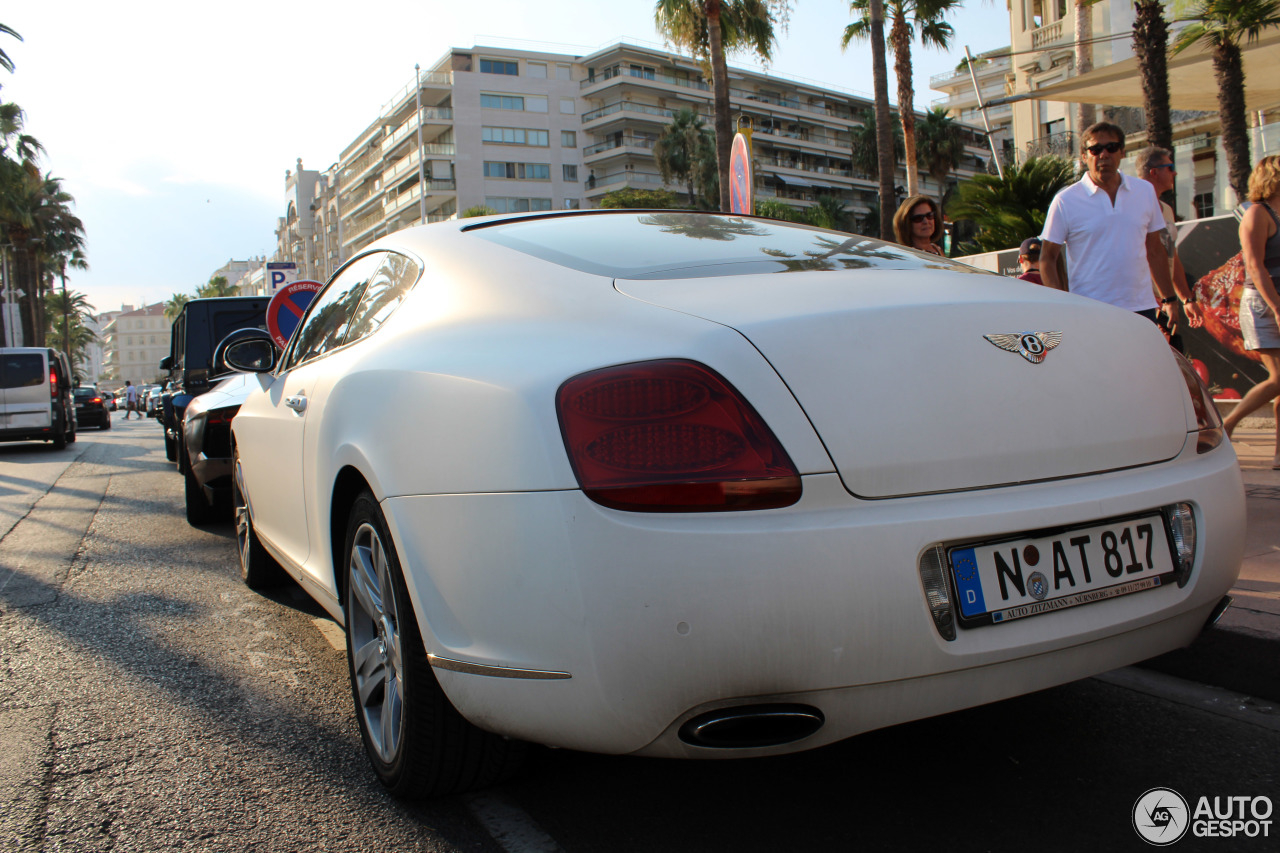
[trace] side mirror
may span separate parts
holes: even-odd
[[[172,356],[166,356],[159,362],[159,369],[163,371],[168,371],[172,369],[173,364],[173,360]]]
[[[263,373],[271,371],[275,366],[279,353],[273,342],[256,339],[249,339],[230,343],[222,352],[222,362],[232,370],[247,373]]]
[[[210,377],[217,377],[229,372],[266,372],[273,369],[280,353],[269,333],[264,330],[256,328],[234,330],[215,347],[212,359],[212,367],[209,373]]]

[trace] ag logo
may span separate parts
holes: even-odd
[[[1134,829],[1142,839],[1155,846],[1168,846],[1180,840],[1186,834],[1190,821],[1189,809],[1183,797],[1174,790],[1166,788],[1153,788],[1144,793],[1134,804],[1132,818]]]

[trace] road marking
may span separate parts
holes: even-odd
[[[1280,708],[1266,701],[1216,687],[1205,685],[1157,672],[1136,667],[1129,667],[1093,676],[1096,680],[1183,705],[1280,732]]]
[[[486,792],[465,797],[468,807],[472,813],[498,844],[509,853],[564,853],[563,848],[551,837],[545,833],[530,816],[511,800],[495,792]]]
[[[346,653],[346,636],[343,629],[330,619],[322,618],[315,618],[311,621],[334,650]]]

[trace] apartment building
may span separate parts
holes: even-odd
[[[595,207],[606,193],[623,188],[668,189],[684,197],[685,187],[664,185],[653,157],[653,145],[680,108],[692,107],[712,126],[712,95],[701,65],[689,57],[650,47],[620,43],[585,56],[478,46],[452,50],[429,69],[419,69],[342,152],[337,163],[322,172],[297,168],[286,173],[286,214],[277,222],[277,259],[299,263],[300,276],[323,280],[345,259],[378,237],[417,223],[447,220],[480,205],[505,213]],[[777,198],[800,208],[814,204],[821,195],[836,195],[853,214],[865,215],[877,200],[878,184],[874,176],[855,172],[850,162],[851,134],[873,107],[867,98],[820,85],[732,67],[730,92],[735,120],[751,128],[757,198]],[[988,157],[985,135],[972,126],[964,129],[969,151],[951,183],[983,168]],[[945,190],[923,174],[922,191],[940,196]],[[905,171],[900,170],[896,183],[905,186]]]
[[[936,91],[946,93],[946,97],[932,100],[931,107],[946,107],[949,117],[977,128],[990,128],[991,143],[987,146],[993,158],[999,156],[1003,164],[1018,162],[1013,124],[1013,105],[1003,101],[1012,89],[1014,75],[1011,48],[1006,46],[974,56],[971,75],[968,59],[962,60],[953,71],[933,75],[930,79],[930,88]],[[983,105],[996,104],[985,108],[985,125],[983,113],[979,108],[979,93]]]
[[[170,353],[170,323],[164,315],[164,302],[159,302],[138,309],[126,304],[119,313],[105,325],[102,332],[103,368],[101,378],[122,385],[126,379],[138,385],[162,381],[162,372],[159,368],[159,362]]]

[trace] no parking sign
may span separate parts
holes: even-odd
[[[324,286],[319,282],[308,280],[299,280],[286,285],[276,292],[266,310],[266,316],[268,331],[277,345],[283,349],[316,294]]]

